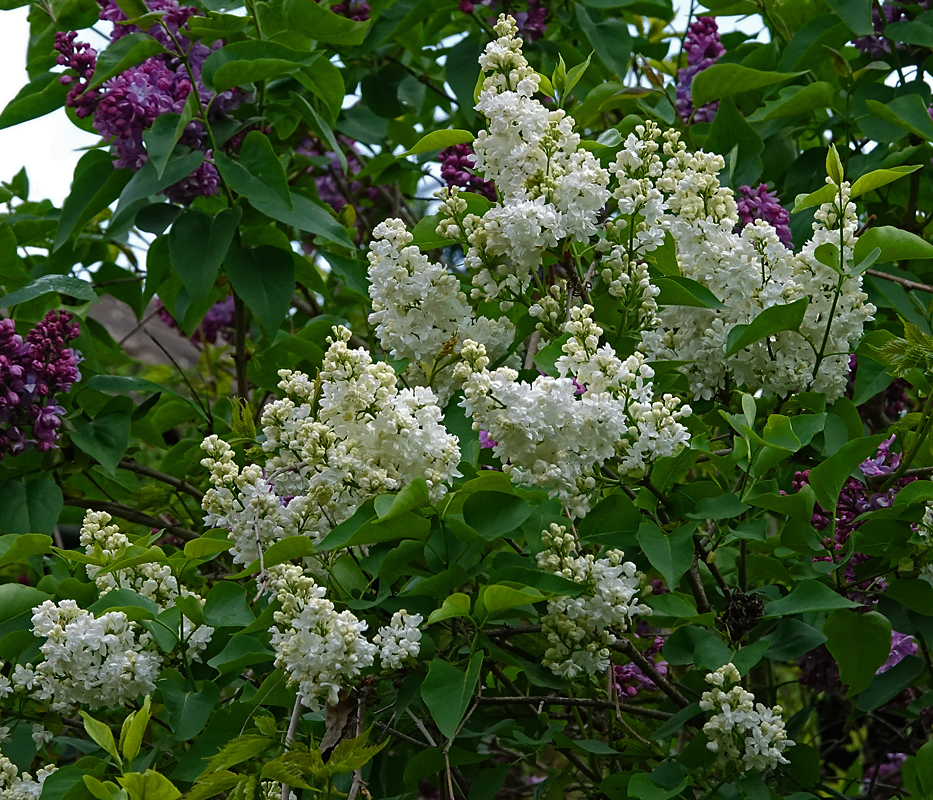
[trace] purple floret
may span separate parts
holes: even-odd
[[[687,55],[687,66],[677,72],[676,99],[677,111],[684,122],[712,122],[718,107],[718,101],[707,104],[694,110],[691,90],[692,82],[697,73],[708,68],[726,52],[721,42],[716,21],[713,17],[700,17],[690,25],[684,44],[684,50]]]
[[[69,390],[80,377],[78,366],[81,354],[66,345],[81,333],[70,312],[50,311],[24,338],[16,334],[14,320],[0,319],[0,429],[0,461],[6,454],[17,454],[32,449],[44,452],[56,447],[65,409],[55,402],[56,396]]]
[[[770,224],[775,230],[778,237],[785,246],[792,247],[792,238],[789,224],[790,220],[788,212],[780,203],[775,192],[769,191],[766,184],[761,184],[755,190],[746,185],[740,187],[737,202],[740,226],[743,227],[757,220],[762,220]]]
[[[496,200],[496,191],[493,183],[474,174],[473,169],[475,161],[475,154],[470,144],[459,144],[443,149],[438,156],[441,164],[441,175],[448,187],[457,186],[467,191],[482,195],[492,201]]]

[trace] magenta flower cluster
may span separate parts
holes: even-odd
[[[25,339],[16,333],[14,321],[10,319],[0,319],[0,459],[34,449],[45,452],[56,447],[65,409],[56,403],[56,396],[68,391],[80,377],[78,366],[80,354],[67,345],[81,333],[69,311],[51,311],[28,332]]]
[[[224,300],[215,303],[192,334],[190,340],[194,345],[216,344],[219,337],[228,343],[233,341],[235,333],[235,310],[233,297],[229,297]],[[169,327],[178,328],[177,322],[159,300],[156,311],[158,315]]]
[[[520,36],[527,42],[533,42],[542,38],[546,31],[547,9],[544,5],[543,0],[528,0],[526,9],[519,11],[513,7],[508,10],[515,20]],[[460,10],[467,14],[472,14],[476,5],[482,5],[488,7],[491,12],[497,13],[499,6],[496,0],[468,0],[460,0],[459,5]],[[494,16],[489,19],[490,24],[495,21]]]
[[[740,186],[737,202],[739,217],[739,223],[741,227],[757,220],[762,220],[770,224],[775,230],[778,237],[785,246],[792,247],[792,238],[789,225],[790,219],[788,211],[781,205],[776,193],[768,190],[767,185],[763,184],[754,189],[747,185]]]
[[[59,53],[58,62],[74,71],[77,75],[65,74],[60,79],[62,83],[71,86],[66,102],[81,117],[93,116],[94,128],[111,143],[116,168],[140,169],[148,160],[142,133],[150,128],[157,117],[166,113],[181,113],[191,92],[196,90],[210,122],[214,122],[228,115],[242,99],[242,92],[237,89],[217,94],[205,88],[200,78],[201,68],[208,55],[219,46],[219,41],[211,47],[191,40],[185,35],[185,26],[190,18],[200,13],[194,7],[180,7],[176,0],[149,0],[149,10],[163,12],[162,23],[144,31],[165,47],[167,52],[154,56],[107,81],[101,88],[88,91],[87,87],[96,66],[96,52],[85,43],[77,42],[74,32],[56,34],[55,47]],[[214,167],[206,161],[181,181],[166,189],[164,193],[172,202],[187,203],[199,196],[208,196],[219,192],[219,177]],[[114,23],[110,41],[115,41],[130,33],[141,32],[137,26],[116,24],[128,18],[112,0],[104,0],[100,18]],[[181,144],[211,154],[206,131],[200,120],[190,122],[180,140]]]
[[[692,82],[697,73],[708,68],[726,52],[721,42],[717,24],[714,17],[700,17],[690,25],[684,44],[684,49],[687,55],[687,66],[677,72],[676,105],[678,113],[685,122],[712,122],[718,107],[718,101],[706,104],[699,108],[694,108],[692,100]]]
[[[438,156],[441,166],[441,176],[448,187],[457,186],[467,191],[482,195],[492,201],[496,201],[496,191],[493,182],[483,179],[472,172],[475,161],[474,151],[469,144],[459,144],[443,149]]]
[[[623,700],[631,700],[644,690],[652,691],[657,689],[656,684],[634,662],[624,665],[615,665],[614,670],[614,676],[617,696]],[[652,644],[641,653],[645,658],[654,663],[655,669],[660,676],[666,677],[669,670],[668,662],[663,660],[654,662],[653,657],[660,652],[664,644],[664,639],[657,635]]]
[[[341,0],[343,1],[333,6],[329,9],[334,13],[352,20],[360,22],[365,21],[369,19],[371,10],[369,4],[364,0]]]

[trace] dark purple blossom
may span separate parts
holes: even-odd
[[[917,653],[919,648],[916,642],[912,636],[895,631],[892,631],[891,649],[889,658],[886,661],[876,672],[876,674],[883,674],[897,665],[905,658],[913,655]]]
[[[739,225],[743,227],[757,220],[762,220],[770,224],[775,230],[778,237],[785,246],[792,247],[792,238],[789,224],[790,220],[788,211],[781,205],[775,192],[769,191],[766,184],[761,184],[755,190],[746,184],[740,187],[737,202],[739,217]]]
[[[448,187],[456,186],[468,191],[485,196],[493,202],[496,198],[496,191],[493,183],[474,174],[473,169],[475,157],[472,147],[468,144],[459,144],[443,149],[438,156],[441,164],[441,176]]]
[[[480,430],[478,436],[481,448],[492,448],[496,447],[498,443],[490,437],[489,433],[484,430]]]
[[[692,82],[697,73],[708,68],[726,52],[721,42],[716,21],[713,17],[699,17],[690,26],[684,42],[684,49],[687,55],[687,66],[677,72],[676,99],[676,107],[681,118],[686,122],[711,122],[718,108],[718,102],[709,103],[694,110],[691,90]]]
[[[862,781],[864,795],[874,800],[885,800],[897,796],[897,791],[902,785],[901,769],[908,756],[904,753],[887,753],[879,763],[866,768]]]
[[[0,461],[6,454],[17,454],[33,448],[44,452],[56,447],[65,409],[55,402],[56,396],[69,390],[80,377],[78,366],[80,354],[66,345],[79,335],[80,330],[69,311],[50,311],[24,338],[16,333],[14,321],[7,319],[0,320]]]
[[[655,691],[657,687],[653,680],[649,677],[634,663],[623,665],[617,665],[613,668],[617,695],[622,699],[634,699],[642,690]],[[664,639],[656,636],[653,642],[642,654],[651,661],[655,655],[660,652],[664,644]],[[669,666],[667,661],[653,662],[658,674],[663,677],[668,674]]]
[[[229,343],[234,340],[235,328],[235,306],[233,297],[229,297],[224,300],[215,303],[192,334],[190,340],[194,345],[215,344],[219,338]],[[170,327],[178,329],[177,321],[159,300],[155,313]]]
[[[363,0],[345,0],[333,6],[330,10],[334,13],[352,20],[360,22],[365,21],[369,19],[371,10],[369,4]]]
[[[162,25],[154,25],[143,32],[160,42],[168,51],[154,56],[107,81],[100,89],[85,90],[96,66],[96,52],[86,44],[75,41],[75,33],[56,35],[56,48],[60,54],[57,62],[73,70],[78,75],[65,74],[60,80],[66,84],[74,84],[66,101],[82,118],[93,114],[95,129],[112,144],[116,167],[138,170],[149,160],[142,136],[159,116],[168,113],[181,113],[192,91],[196,91],[211,123],[226,116],[242,101],[243,91],[238,89],[216,94],[205,87],[200,78],[201,67],[209,54],[223,44],[219,41],[209,46],[185,36],[188,19],[199,14],[195,7],[182,7],[174,0],[148,0],[148,10],[161,14]],[[163,192],[174,202],[187,203],[199,196],[207,196],[219,193],[219,177],[213,165],[202,164],[197,170]],[[141,32],[139,26],[117,24],[127,20],[126,14],[111,0],[102,0],[100,18],[115,23],[110,41],[115,41],[130,33]],[[202,122],[195,119],[187,126],[180,139],[180,145],[204,151],[208,150],[208,138]]]
[[[519,34],[526,42],[533,42],[542,38],[546,31],[547,9],[542,0],[527,0],[527,10],[518,10],[516,6],[510,7],[509,11],[515,20]],[[499,7],[497,0],[476,0],[475,4],[472,0],[460,0],[458,8],[464,13],[472,14],[476,5],[486,6],[493,14],[498,13]],[[486,20],[491,24],[495,24],[495,16]]]

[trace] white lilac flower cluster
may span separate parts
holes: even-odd
[[[442,413],[432,389],[422,387],[399,389],[397,376],[389,364],[375,363],[365,350],[348,348],[349,330],[335,328],[317,381],[300,372],[281,370],[279,387],[287,395],[265,407],[261,420],[266,456],[265,468],[251,463],[240,469],[234,461],[232,448],[217,436],[209,436],[201,446],[208,456],[200,462],[210,470],[211,487],[204,497],[205,525],[229,529],[235,563],[248,564],[260,557],[260,549],[284,537],[303,535],[317,541],[353,514],[363,501],[381,493],[398,491],[417,477],[425,478],[432,501],[440,500],[457,471],[460,455],[457,437],[448,433],[441,422]]]
[[[368,321],[374,325],[382,348],[398,360],[409,359],[403,375],[408,385],[430,386],[438,396],[439,404],[444,406],[455,388],[451,368],[464,340],[469,339],[482,343],[495,361],[505,354],[514,337],[514,325],[506,318],[495,320],[475,315],[461,289],[459,280],[442,265],[431,261],[412,244],[413,238],[401,220],[389,219],[375,227],[368,256],[370,288],[373,310]]]
[[[418,626],[423,622],[423,617],[418,614],[409,614],[406,609],[394,613],[388,625],[380,628],[373,642],[378,645],[380,658],[384,667],[388,669],[400,669],[419,655],[422,634]]]
[[[129,538],[120,531],[117,525],[110,524],[112,518],[108,513],[88,510],[80,532],[80,542],[85,548],[86,555],[95,558],[99,563],[86,565],[87,576],[94,580],[102,595],[119,588],[126,588],[153,602],[163,610],[174,606],[178,596],[195,598],[203,607],[205,600],[196,593],[179,584],[169,565],[152,562],[138,564],[104,572],[106,568],[119,559],[123,551],[131,545]],[[181,640],[189,658],[198,659],[209,643],[214,631],[210,626],[196,625],[183,615],[181,626]]]
[[[92,709],[125,705],[143,695],[152,693],[163,661],[155,646],[150,634],[121,611],[109,611],[96,618],[92,612],[80,608],[74,600],[66,599],[57,603],[47,600],[33,610],[32,632],[45,640],[39,649],[44,658],[34,668],[18,664],[13,674],[13,684],[18,690],[30,692],[33,698],[49,702],[53,710],[65,710],[74,705],[83,705]]]
[[[796,254],[785,246],[772,226],[760,220],[737,232],[738,212],[731,190],[720,185],[718,175],[725,163],[720,155],[688,151],[675,131],[663,132],[651,121],[629,135],[610,170],[620,183],[613,196],[618,200],[620,218],[609,226],[603,277],[612,293],[624,298],[627,287],[638,285],[628,305],[641,306],[641,317],[634,323],[644,329],[641,348],[651,361],[682,361],[694,395],[707,399],[733,382],[754,391],[781,395],[809,389],[826,392],[831,400],[844,393],[848,371],[848,354],[861,337],[863,326],[875,311],[862,290],[861,276],[841,275],[818,259],[814,251],[822,244],[842,245],[842,263],[852,258],[857,222],[847,183],[840,185],[836,198],[817,209],[812,239]],[[642,288],[646,275],[638,269],[643,255],[660,245],[667,230],[673,238],[682,275],[706,286],[722,304],[721,309],[668,306],[655,313]],[[726,358],[727,340],[735,326],[750,323],[765,309],[804,298],[810,301],[800,330],[782,332],[753,344]],[[817,370],[818,352],[824,356]]]
[[[514,19],[501,14],[495,28],[498,38],[488,44],[479,61],[485,77],[476,107],[487,119],[487,128],[479,133],[473,145],[476,156],[475,169],[494,179],[501,200],[481,217],[465,213],[465,204],[443,210],[438,232],[465,244],[465,265],[474,273],[474,298],[500,298],[507,308],[511,298],[521,294],[542,262],[544,251],[562,240],[586,241],[597,232],[597,217],[609,198],[609,176],[592,154],[580,147],[580,136],[573,132],[574,120],[562,110],[549,110],[533,97],[539,86],[539,77],[525,60]],[[451,193],[442,189],[441,198],[451,207]]]
[[[303,705],[316,710],[323,703],[334,705],[338,702],[340,689],[359,675],[361,670],[371,666],[378,648],[362,635],[368,626],[347,610],[338,613],[331,602],[325,598],[325,589],[304,573],[302,567],[287,564],[270,567],[270,584],[282,608],[275,612],[271,641],[276,653],[275,666],[287,672],[289,685],[296,686]]]
[[[764,771],[789,762],[782,752],[796,743],[788,739],[781,715],[783,710],[780,705],[769,708],[760,703],[755,704],[755,696],[740,685],[741,675],[733,664],[729,663],[708,674],[705,679],[713,687],[702,695],[700,709],[715,712],[703,728],[708,739],[707,748],[726,761],[734,763],[739,771],[753,770]]]
[[[0,753],[0,799],[5,800],[38,800],[42,793],[45,780],[58,769],[54,766],[40,768],[36,773],[35,778],[29,773],[20,773],[18,769],[7,757]]]
[[[517,485],[541,488],[560,499],[576,517],[586,515],[597,483],[597,470],[612,457],[619,473],[633,478],[643,475],[652,459],[679,454],[689,440],[689,431],[678,421],[692,412],[671,395],[655,399],[651,379],[654,373],[638,352],[622,362],[608,344],[598,345],[602,331],[590,318],[592,306],[572,309],[571,319],[562,329],[571,335],[557,364],[561,377],[540,376],[531,383],[520,382],[516,371],[505,366],[489,372],[489,360],[482,345],[468,340],[462,350],[463,362],[456,367],[455,376],[463,382],[463,405],[473,422],[474,430],[484,430],[495,443],[494,452]]]
[[[542,662],[559,676],[574,678],[581,674],[595,675],[610,667],[610,647],[617,639],[614,631],[626,631],[634,617],[650,615],[652,609],[639,603],[638,593],[641,587],[641,578],[632,562],[623,561],[624,553],[619,550],[608,550],[598,559],[591,554],[579,555],[576,539],[564,526],[553,524],[541,534],[546,549],[537,555],[537,564],[542,570],[585,586],[587,591],[576,597],[559,597],[548,601],[547,615],[542,618],[543,632],[549,645]]]

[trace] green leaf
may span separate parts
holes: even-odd
[[[128,169],[115,170],[111,156],[105,151],[93,150],[86,153],[80,160],[76,166],[71,190],[63,205],[55,237],[54,250],[59,250],[69,239],[75,230],[79,230],[92,218],[116,200],[132,176],[132,171]]]
[[[484,538],[490,541],[516,530],[531,516],[533,509],[526,501],[518,496],[495,491],[477,491],[468,495],[463,506],[464,521]]]
[[[655,279],[655,284],[660,291],[656,299],[658,305],[670,305],[717,309],[726,308],[719,299],[706,287],[698,282],[688,278],[679,276],[667,276]]]
[[[632,39],[627,23],[620,19],[612,17],[598,22],[594,21],[584,6],[578,3],[575,7],[576,18],[580,28],[602,62],[610,71],[623,78],[628,72],[632,48]]]
[[[445,619],[459,617],[466,617],[470,615],[470,597],[462,593],[454,593],[447,597],[440,608],[434,610],[429,616],[427,620],[427,624],[432,624]]]
[[[670,589],[674,590],[682,577],[690,567],[693,561],[695,549],[693,540],[694,524],[682,525],[668,535],[652,521],[645,518],[641,523],[637,536],[638,543],[653,567],[661,573]]]
[[[771,306],[765,309],[750,323],[746,325],[735,325],[728,334],[726,357],[731,356],[748,346],[762,339],[768,338],[782,331],[797,331],[802,323],[804,318],[809,300],[805,297],[788,304]]]
[[[562,91],[561,97],[569,96],[590,65],[593,53],[587,56],[585,61],[568,70],[566,74],[566,84]]]
[[[913,259],[933,259],[933,245],[914,234],[904,230],[890,226],[870,227],[857,241],[854,250],[854,258],[857,263],[866,258],[874,248],[878,248],[881,252],[877,259],[881,263],[893,263],[904,260]]]
[[[117,779],[120,784],[126,791],[130,800],[176,800],[181,797],[181,793],[168,778],[148,768],[144,773],[127,773]]]
[[[704,144],[704,150],[719,153],[725,157],[726,165],[726,173],[719,176],[723,185],[739,185],[756,183],[761,174],[762,168],[761,154],[764,149],[764,143],[760,135],[748,122],[736,106],[732,98],[725,98],[719,105],[708,136]]]
[[[239,163],[252,176],[274,192],[283,203],[289,208],[293,207],[287,179],[284,168],[278,158],[268,137],[259,131],[254,130],[248,133],[239,152]]]
[[[245,197],[254,208],[267,216],[303,231],[320,235],[326,239],[351,249],[355,249],[346,232],[328,212],[304,196],[295,193],[291,195],[292,205],[290,209],[273,190],[254,177],[240,164],[234,161],[223,153],[214,153],[215,162],[224,181],[235,191]]]
[[[251,39],[246,41],[234,42],[216,50],[205,60],[202,73],[204,83],[218,92],[226,91],[235,86],[240,86],[290,74],[304,65],[310,64],[317,59],[318,54],[305,51],[295,50],[277,42]]]
[[[100,52],[92,79],[89,83],[88,89],[92,89],[100,86],[106,81],[130,68],[138,65],[155,55],[166,52],[165,48],[154,38],[144,33],[130,33],[110,44]]]
[[[775,631],[760,640],[768,643],[769,647],[765,654],[768,659],[781,662],[794,660],[806,654],[825,642],[827,638],[818,629],[793,618],[789,617],[781,620]]]
[[[864,175],[857,179],[851,188],[851,196],[853,200],[861,195],[889,184],[920,169],[922,165],[905,165],[875,170]],[[869,227],[869,231],[875,230]]]
[[[830,510],[835,508],[843,485],[854,470],[867,458],[875,453],[884,436],[878,435],[870,437],[860,438],[846,443],[833,455],[810,470],[809,483],[815,494],[817,502],[825,509]]]
[[[143,707],[139,710],[130,714],[124,722],[119,743],[121,753],[127,765],[131,765],[138,754],[151,716],[151,699],[148,694],[144,700]]]
[[[254,758],[275,743],[271,738],[252,734],[238,736],[227,743],[211,757],[207,766],[199,777],[199,781],[206,775],[220,770],[224,770]]]
[[[436,130],[425,135],[412,147],[398,157],[408,156],[440,150],[454,145],[473,142],[475,136],[471,131],[452,129],[450,130]]]
[[[33,609],[49,599],[50,595],[34,587],[24,585],[17,583],[0,584],[0,622],[5,622]]]
[[[168,713],[172,736],[177,742],[189,741],[202,731],[220,698],[220,692],[216,684],[210,681],[200,681],[198,691],[186,692],[176,683],[168,679],[162,679],[157,682],[157,686],[161,690],[164,704]]]
[[[206,624],[213,627],[243,627],[253,623],[255,619],[247,601],[245,587],[230,582],[217,582],[208,593],[203,608],[203,616]]]
[[[164,173],[159,178],[155,165],[148,161],[133,175],[121,193],[116,210],[108,226],[108,231],[130,223],[138,210],[140,201],[165,189],[181,180],[199,167],[204,160],[206,154],[200,150],[195,150],[185,153],[176,150],[172,154]]]
[[[0,308],[7,308],[49,293],[55,292],[86,301],[96,301],[98,297],[91,284],[83,280],[65,275],[45,275],[38,278],[23,288],[0,297]]]
[[[857,704],[858,710],[870,712],[888,703],[899,695],[919,677],[926,669],[926,665],[923,659],[913,656],[907,656],[891,668],[880,674],[875,675],[867,689],[861,692]]]
[[[218,654],[207,661],[208,665],[216,669],[220,676],[231,672],[239,673],[244,667],[259,663],[271,663],[274,659],[273,651],[257,638],[249,635],[238,635],[230,638],[223,650]]]
[[[291,92],[290,96],[294,107],[317,136],[327,143],[328,149],[336,155],[342,170],[345,174],[348,169],[347,161],[341,145],[336,138],[331,127],[324,118],[322,118],[305,97],[295,92]]]
[[[15,563],[31,556],[41,555],[51,552],[52,539],[49,535],[28,533],[23,533],[0,536],[0,566]]]
[[[132,415],[135,405],[129,397],[112,397],[92,420],[83,415],[72,420],[74,428],[71,434],[72,441],[80,449],[98,461],[108,473],[114,474],[128,446]]]
[[[844,181],[844,169],[837,150],[831,143],[827,151],[826,160],[825,164],[827,175],[837,187]]]
[[[891,23],[885,26],[884,33],[885,37],[894,41],[926,48],[933,47],[933,30],[930,23],[930,16],[928,12],[912,20],[905,20]]]
[[[810,113],[817,110],[831,107],[834,101],[837,90],[832,84],[824,81],[818,81],[804,86],[796,85],[782,88],[778,94],[778,99],[768,101],[753,114],[748,117],[749,122],[766,121]]]
[[[892,630],[890,621],[880,613],[873,611],[864,613],[847,609],[840,609],[830,614],[823,626],[823,632],[827,638],[826,647],[839,665],[841,682],[848,686],[847,696],[858,694],[869,686],[877,671],[890,656]]]
[[[559,374],[557,366],[557,361],[565,355],[563,347],[571,338],[569,333],[564,333],[559,337],[551,341],[543,347],[535,352],[533,359],[534,365],[545,374],[556,378]]]
[[[381,521],[390,520],[410,511],[416,511],[430,504],[429,491],[424,477],[418,476],[397,493],[379,495],[374,501],[374,510]]]
[[[220,267],[232,242],[241,214],[240,209],[225,209],[213,218],[199,209],[189,208],[173,224],[168,236],[168,241],[171,265],[187,290],[193,306],[198,307],[205,303],[207,296],[215,281]]]
[[[914,612],[927,616],[933,616],[933,586],[924,579],[891,579],[885,593],[885,597],[899,603]]]
[[[788,595],[782,598],[766,603],[764,610],[764,617],[777,617],[810,612],[857,608],[859,604],[835,592],[829,587],[824,584],[814,580],[804,580],[797,584]]]
[[[854,33],[858,36],[870,36],[875,34],[872,19],[872,0],[828,0],[830,6],[838,18]],[[886,27],[885,35],[890,36]]]
[[[111,756],[118,765],[122,763],[112,732],[108,725],[91,717],[87,712],[79,711],[84,721],[84,727],[90,738]]]
[[[477,615],[489,619],[494,619],[500,616],[502,612],[512,609],[533,604],[542,600],[545,596],[536,590],[528,588],[519,588],[502,584],[495,584],[482,587],[477,600]]]
[[[227,253],[224,263],[224,270],[233,288],[259,320],[268,337],[272,338],[286,316],[295,290],[295,273],[292,253],[273,246],[262,246],[251,250],[233,244]]]
[[[221,770],[200,778],[186,795],[186,800],[206,800],[236,787],[242,780],[241,776],[228,770]]]
[[[64,106],[69,87],[62,85],[59,81],[60,73],[46,73],[33,78],[6,106],[0,114],[0,130],[43,116]]]
[[[148,155],[150,160],[156,168],[156,174],[161,178],[166,170],[171,156],[179,140],[185,131],[186,127],[197,114],[197,94],[190,93],[185,103],[181,114],[163,114],[157,117],[150,128],[142,133]]]
[[[483,652],[477,652],[471,658],[466,672],[439,658],[432,661],[421,687],[421,697],[442,734],[449,740],[453,738],[468,707],[477,683],[483,659]]]
[[[933,142],[933,123],[927,111],[927,107],[920,94],[910,93],[897,98],[886,104],[873,100],[867,100],[866,105],[872,116],[894,124],[923,139]]]
[[[698,108],[710,102],[786,81],[796,77],[803,73],[788,73],[757,70],[737,64],[715,64],[696,74],[691,85],[691,91],[694,106]]]
[[[801,195],[796,198],[794,207],[792,213],[796,213],[805,209],[834,201],[837,193],[837,188],[830,184],[825,184],[819,189],[807,195]]]
[[[63,505],[63,497],[61,489],[50,477],[34,477],[30,479],[14,478],[0,481],[0,532],[11,534],[22,534],[31,533],[50,534],[56,524]]]
[[[285,0],[282,7],[285,22],[294,30],[308,35],[320,42],[336,45],[352,46],[361,44],[369,26],[369,21],[357,22],[336,14],[320,5],[314,0]]]

